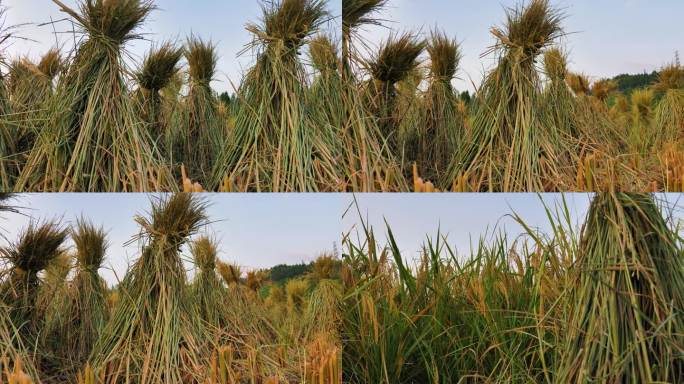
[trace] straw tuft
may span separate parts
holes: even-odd
[[[54,79],[64,68],[64,63],[60,51],[56,48],[52,48],[45,53],[41,58],[37,65],[38,70],[43,74],[50,80]]]
[[[46,268],[50,263],[62,253],[62,246],[67,237],[67,230],[63,228],[58,221],[48,221],[41,224],[31,222],[27,228],[21,233],[19,242],[10,247],[0,249],[0,256],[8,261],[16,268],[30,274],[36,274]]]
[[[498,44],[506,47],[522,49],[525,55],[535,55],[544,48],[554,43],[555,40],[563,35],[563,30],[561,26],[564,16],[561,12],[551,7],[549,0],[532,0],[528,4],[524,4],[515,8],[508,8],[506,11],[507,20],[503,28],[493,28],[492,33],[500,40]]]
[[[263,15],[263,25],[259,26],[255,24],[248,24],[247,29],[256,35],[259,39],[267,41],[280,41],[285,47],[296,49],[303,45],[306,38],[317,30],[325,20],[327,13],[324,0],[281,0],[262,4]]]
[[[188,62],[190,79],[195,82],[208,85],[213,79],[215,74],[218,58],[215,45],[210,41],[204,41],[200,38],[192,37],[188,39],[185,56]]]
[[[567,74],[567,58],[565,54],[559,48],[553,48],[546,51],[544,55],[544,68],[547,76],[552,79],[565,79]]]
[[[371,75],[376,79],[385,83],[394,84],[403,80],[420,64],[418,59],[420,55],[426,47],[425,41],[419,39],[416,35],[409,33],[405,33],[400,36],[392,35],[386,41],[382,43],[379,52],[374,56],[369,64]]]
[[[378,12],[387,5],[388,0],[345,0],[342,2],[343,10],[343,28],[347,30],[353,29],[363,24],[376,25],[380,25],[380,21],[370,16]]]
[[[183,54],[183,49],[176,47],[172,42],[167,42],[156,48],[152,48],[143,61],[143,65],[141,71],[136,75],[138,82],[142,88],[155,92],[159,91],[166,87],[179,70],[178,64]]]
[[[593,83],[591,90],[591,94],[595,97],[601,101],[605,102],[608,98],[610,96],[617,90],[618,84],[613,80],[606,79],[602,79]]]
[[[215,269],[217,261],[217,244],[209,238],[204,236],[190,244],[190,250],[196,264],[201,271],[212,271]]]
[[[80,267],[87,269],[98,270],[101,266],[104,260],[108,245],[106,238],[106,233],[102,227],[96,227],[95,225],[83,218],[78,219],[75,227],[72,231],[72,238],[76,246],[76,257]]]
[[[141,37],[133,32],[142,24],[154,8],[152,0],[80,0],[78,4],[79,13],[68,7],[58,0],[53,0],[63,11],[79,21],[82,27],[91,37],[104,38],[113,43],[120,45],[128,41]]]
[[[435,78],[450,81],[454,78],[462,57],[459,44],[455,39],[451,39],[443,32],[433,31],[429,42],[426,49],[430,56],[431,64],[431,75]]]
[[[309,44],[309,51],[314,67],[321,72],[334,71],[337,69],[339,60],[337,53],[338,49],[336,45],[329,36],[319,35],[312,39]]]
[[[235,284],[239,284],[241,280],[242,273],[240,268],[238,265],[226,263],[221,261],[216,261],[216,268],[219,274],[223,280],[227,285]]]
[[[153,238],[158,238],[167,237],[171,239],[183,240],[197,232],[201,226],[205,224],[207,220],[206,211],[206,203],[191,193],[178,193],[166,197],[162,197],[157,200],[152,202],[152,208],[149,214],[149,218],[138,215],[135,220]]]

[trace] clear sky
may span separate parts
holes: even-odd
[[[435,239],[438,232],[447,237],[449,242],[461,257],[467,257],[470,253],[471,245],[476,245],[481,236],[488,240],[501,233],[506,233],[510,240],[523,233],[523,229],[509,214],[516,213],[524,220],[527,225],[549,234],[551,229],[543,204],[554,210],[561,205],[564,197],[571,215],[571,221],[576,229],[583,223],[592,195],[583,193],[571,194],[545,194],[523,193],[501,194],[474,193],[470,194],[360,194],[356,196],[360,211],[366,223],[373,227],[378,243],[385,245],[387,231],[386,220],[404,257],[409,260],[416,258],[427,238]],[[684,195],[676,194],[660,194],[656,196],[667,212],[673,211],[674,216],[678,219],[684,218],[684,214],[681,210]],[[354,209],[350,209],[343,219],[344,232],[354,235],[360,226],[359,213]],[[354,200],[354,196],[347,195],[344,204],[345,210]]]
[[[220,259],[237,263],[247,269],[269,267],[283,263],[292,264],[315,259],[320,253],[332,251],[342,232],[341,221],[342,201],[338,195],[328,194],[203,194],[210,204],[208,212],[211,223],[202,233],[215,237],[220,243]],[[143,194],[27,194],[19,195],[12,205],[26,207],[21,210],[24,215],[0,213],[0,230],[5,237],[13,241],[17,239],[20,232],[30,221],[29,216],[36,220],[58,218],[65,224],[73,223],[77,218],[84,216],[107,231],[110,247],[104,269],[99,272],[111,283],[123,277],[129,264],[139,257],[140,249],[137,243],[124,246],[133,236],[139,233],[139,227],[134,221],[134,214],[144,214],[149,211],[151,195]],[[0,246],[7,244],[0,235]]]
[[[593,78],[613,76],[622,73],[637,73],[654,70],[674,59],[675,50],[684,55],[684,30],[681,17],[684,12],[684,0],[551,0],[552,4],[562,9],[567,16],[564,25],[566,35],[563,44],[570,53],[571,69],[588,74]],[[489,31],[492,26],[501,25],[505,18],[504,7],[514,6],[520,0],[389,0],[389,7],[378,17],[387,21],[384,25],[398,31],[413,30],[427,32],[437,26],[462,43],[464,57],[460,74],[461,80],[456,82],[458,89],[471,89],[471,80],[477,84],[481,81],[483,72],[492,66],[491,57],[480,59],[481,54],[495,42]],[[389,34],[388,28],[367,28],[363,36],[370,41],[377,42]]]
[[[235,262],[248,269],[268,267],[283,263],[291,264],[313,260],[323,251],[346,250],[341,241],[342,234],[354,233],[360,222],[358,211],[349,208],[356,198],[360,212],[368,224],[373,227],[380,246],[386,243],[386,221],[390,225],[404,257],[409,261],[415,258],[428,237],[434,239],[438,232],[445,236],[461,257],[468,257],[471,247],[482,237],[490,241],[495,234],[506,233],[511,239],[523,233],[523,229],[509,214],[516,212],[531,227],[547,233],[550,229],[544,205],[554,209],[562,203],[563,195],[557,194],[481,194],[213,194],[201,195],[210,202],[209,217],[212,222],[203,232],[220,240],[220,259]],[[145,214],[149,209],[152,195],[142,194],[21,194],[13,205],[24,207],[23,215],[0,213],[0,246],[7,245],[2,236],[14,241],[30,220],[61,218],[64,224],[73,223],[78,217],[85,216],[95,223],[103,225],[108,234],[110,247],[102,274],[110,283],[114,283],[125,274],[128,265],[140,256],[139,244],[124,245],[140,230],[133,220],[134,214]],[[577,229],[583,223],[592,194],[565,194],[565,200],[571,213],[571,221]],[[657,199],[680,220],[684,217],[684,194],[659,195]],[[192,265],[188,262],[187,268],[192,273]]]
[[[217,43],[220,58],[216,80],[212,85],[218,91],[231,90],[238,85],[243,73],[250,67],[255,59],[250,51],[238,58],[238,54],[251,39],[251,34],[244,29],[247,22],[258,22],[262,16],[260,0],[156,0],[155,4],[159,9],[154,11],[140,31],[146,34],[147,41],[137,41],[128,45],[127,49],[137,61],[150,49],[150,41],[178,40],[182,42],[191,33],[206,39],[211,39]],[[32,58],[36,58],[55,45],[55,38],[67,48],[72,46],[73,35],[61,33],[55,34],[52,25],[37,26],[52,20],[60,20],[66,17],[51,0],[1,0],[1,4],[8,8],[6,26],[24,24],[15,32],[18,36],[32,40],[15,39],[9,43],[9,56],[28,55]],[[328,0],[327,5],[330,13],[333,18],[323,31],[330,33],[341,30],[341,0]],[[66,32],[71,30],[71,24],[66,22],[58,22],[54,28],[58,32]],[[76,0],[62,0],[67,6],[76,6]]]

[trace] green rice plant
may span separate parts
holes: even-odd
[[[577,247],[567,205],[555,212],[546,208],[554,232],[544,235],[526,225],[518,215],[513,217],[525,229],[524,234],[511,243],[503,234],[488,242],[484,237],[473,247],[469,258],[459,257],[441,234],[426,242],[416,265],[408,265],[409,259],[401,253],[390,227],[387,232],[388,246],[379,246],[372,229],[362,222],[358,240],[353,241],[349,235],[344,238],[345,254],[344,287],[341,336],[345,352],[343,365],[345,382],[409,383],[414,382],[448,383],[459,382],[552,382],[554,375],[553,367],[559,355],[558,346],[564,331],[564,319],[566,304],[568,273]]]
[[[281,192],[292,191],[339,190],[338,167],[326,143],[312,126],[312,120],[306,112],[306,90],[308,82],[304,66],[298,56],[299,50],[326,20],[325,0],[283,0],[263,4],[263,21],[261,25],[249,24],[247,28],[254,38],[251,47],[257,49],[256,63],[247,73],[238,91],[239,103],[234,129],[229,141],[216,162],[211,184],[214,188],[227,179],[240,190]]]
[[[443,181],[443,185],[451,185],[452,181],[465,175],[477,190],[502,191],[531,191],[556,189],[560,171],[557,164],[557,154],[562,150],[557,131],[543,127],[543,116],[540,103],[541,84],[536,62],[538,55],[563,35],[562,26],[563,14],[551,6],[548,0],[532,0],[523,6],[507,9],[507,19],[504,28],[494,27],[492,33],[498,42],[488,51],[496,53],[497,65],[484,79],[474,104],[472,127],[470,134],[454,157],[450,170]]]
[[[684,374],[684,367],[682,338],[683,326],[681,314],[684,307],[684,282],[680,236],[667,223],[651,195],[643,194],[602,193],[593,198],[582,233],[578,253],[576,282],[574,286],[568,326],[561,359],[556,369],[557,374],[555,382],[680,382]]]
[[[130,269],[120,285],[120,299],[94,346],[89,359],[90,365],[99,371],[105,372],[105,383],[115,383],[124,380],[151,383],[179,383],[199,379],[198,367],[203,364],[201,346],[204,342],[201,330],[197,329],[197,314],[188,299],[185,271],[178,251],[206,222],[206,204],[193,194],[174,194],[153,202],[149,217],[138,216],[135,221],[143,228],[139,239],[142,243],[141,256]]]
[[[197,271],[191,286],[192,301],[197,308],[196,310],[202,320],[212,326],[221,326],[224,322],[224,315],[223,298],[226,293],[217,273],[216,269],[217,255],[217,244],[208,237],[200,237],[191,244],[190,248],[195,264]]]
[[[153,8],[150,0],[79,0],[77,11],[57,0],[53,0],[73,21],[86,37],[78,45],[68,70],[59,83],[55,96],[50,100],[45,124],[15,186],[16,190],[49,191],[138,191],[176,189],[169,170],[160,164],[149,134],[144,130],[126,89],[126,66],[123,59],[123,51],[125,44],[140,37],[136,32]]]
[[[207,185],[210,177],[215,160],[215,154],[220,153],[226,142],[225,138],[228,136],[218,115],[218,102],[210,86],[211,81],[214,80],[218,58],[215,47],[212,42],[207,42],[195,37],[191,37],[187,40],[185,57],[188,63],[189,80],[187,96],[184,101],[185,117],[184,128],[178,133],[182,141],[180,145],[182,149],[180,161],[184,163],[188,169],[190,178],[197,180],[203,185]]]
[[[170,42],[166,42],[155,48],[152,48],[144,59],[142,67],[136,76],[139,87],[139,91],[137,95],[140,100],[140,113],[143,120],[147,123],[149,132],[160,152],[169,164],[173,164],[174,154],[174,142],[175,136],[172,120],[172,106],[177,103],[177,99],[162,96],[162,91],[166,89],[178,74],[180,69],[178,65],[184,51]]]

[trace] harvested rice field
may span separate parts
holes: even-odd
[[[592,191],[679,192],[683,189],[684,71],[677,52],[683,37],[680,29],[660,37],[661,24],[650,20],[670,16],[666,6],[633,5],[628,15],[599,7],[596,15],[618,29],[643,12],[650,22],[633,26],[639,40],[628,44],[615,34],[586,14],[587,0],[568,6],[561,0],[509,0],[470,11],[479,24],[466,24],[468,10],[435,1],[424,3],[425,14],[450,15],[464,25],[462,31],[445,16],[435,25],[426,18],[404,26],[405,14],[421,14],[415,5],[396,0],[257,0],[228,13],[230,22],[216,20],[215,10],[224,5],[190,7],[161,0],[52,0],[29,17],[20,13],[23,2],[4,0],[0,41],[0,190],[22,192],[413,192],[543,192]],[[639,44],[650,53],[639,55]],[[612,47],[606,33],[617,42]]]
[[[302,197],[275,197],[268,201],[245,196],[200,198],[198,194],[169,195],[91,195],[58,194],[0,195],[0,256],[2,268],[0,283],[0,346],[2,383],[274,383],[342,383],[341,344],[338,331],[342,265],[335,244],[339,244],[341,207],[328,197],[313,203]],[[305,206],[316,206],[318,211],[294,217],[293,212],[303,211]],[[275,221],[270,213],[291,217]],[[258,242],[266,236],[270,242]]]
[[[684,251],[681,233],[681,195],[608,193],[593,194],[499,195],[476,194],[396,195],[261,196],[181,194],[154,195],[2,195],[1,218],[0,342],[2,382],[19,383],[430,383],[482,382],[487,383],[648,382],[677,383],[684,380]],[[120,203],[116,210],[101,205],[111,199]]]

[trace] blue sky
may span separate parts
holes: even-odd
[[[467,257],[470,253],[471,245],[476,245],[479,239],[491,240],[495,235],[506,233],[511,240],[525,231],[511,216],[511,212],[519,215],[529,227],[537,229],[543,233],[550,233],[551,229],[544,205],[554,210],[561,207],[564,198],[571,215],[571,222],[577,230],[583,223],[592,195],[584,193],[552,194],[518,193],[502,194],[470,193],[466,194],[360,194],[355,196],[365,223],[372,227],[380,245],[386,243],[387,226],[385,220],[390,226],[398,246],[407,260],[415,259],[428,237],[434,240],[438,232],[447,237],[448,241],[460,257]],[[684,218],[683,206],[684,194],[660,194],[655,196],[667,214],[672,213],[677,220]],[[358,212],[352,208],[344,217],[343,222],[344,233],[351,233],[353,239],[361,223]],[[345,210],[354,200],[354,196],[345,195]]]
[[[320,253],[333,250],[334,243],[339,241],[342,230],[340,220],[343,202],[337,195],[315,194],[209,194],[205,196],[210,204],[208,211],[211,223],[202,233],[215,237],[220,243],[220,258],[225,261],[236,262],[247,269],[268,267],[283,263],[291,264],[315,259]],[[137,243],[124,246],[133,236],[139,233],[139,228],[133,219],[135,214],[144,214],[149,210],[151,195],[142,194],[25,194],[18,196],[13,205],[25,207],[22,211],[23,215],[0,213],[0,233],[14,242],[20,232],[30,222],[29,215],[37,220],[60,218],[64,224],[74,223],[77,218],[84,216],[107,231],[110,247],[104,269],[99,272],[111,283],[122,277],[128,265],[138,258],[140,248]],[[0,246],[7,243],[0,237]]]
[[[681,16],[684,12],[684,0],[552,0],[552,4],[562,9],[567,16],[564,25],[567,34],[562,44],[570,53],[571,69],[588,74],[594,78],[612,76],[622,73],[636,73],[653,70],[673,60],[676,50],[684,55],[684,30],[681,26]],[[389,33],[388,27],[401,31],[408,30],[421,30],[426,33],[437,26],[462,43],[464,57],[460,74],[461,79],[455,83],[459,89],[471,89],[471,80],[477,84],[481,81],[483,72],[492,66],[491,57],[479,58],[494,41],[489,31],[492,26],[501,25],[505,18],[504,7],[514,6],[519,0],[389,0],[389,7],[378,17],[387,21],[384,28],[368,27],[363,34],[364,38],[374,42],[384,39]]]
[[[386,242],[386,221],[391,227],[402,254],[408,261],[415,258],[428,237],[434,239],[439,230],[461,257],[468,257],[471,248],[481,236],[490,241],[493,236],[502,232],[513,238],[523,233],[523,228],[509,215],[515,211],[530,227],[549,233],[550,229],[544,206],[555,208],[562,202],[563,195],[557,194],[481,194],[203,194],[210,204],[208,211],[211,224],[202,232],[220,240],[220,259],[235,262],[248,269],[268,267],[283,263],[291,264],[315,259],[321,252],[334,250],[345,251],[341,239],[343,234],[354,233],[361,223],[356,210],[348,210],[355,197],[365,222],[373,227],[380,245]],[[139,257],[139,244],[124,245],[140,230],[133,220],[134,214],[145,214],[149,208],[152,195],[142,194],[21,194],[13,205],[25,207],[22,211],[25,215],[0,213],[0,233],[11,240],[16,240],[20,232],[29,222],[29,216],[38,219],[61,218],[64,224],[70,224],[83,215],[107,230],[110,244],[106,266],[100,273],[111,283],[122,277],[130,263]],[[591,194],[565,194],[565,200],[571,213],[571,221],[577,229],[582,223],[590,202]],[[656,195],[665,207],[677,207],[674,213],[678,220],[684,217],[684,194]],[[7,245],[0,235],[0,246]],[[192,273],[192,265],[188,262],[187,268]],[[190,257],[186,249],[183,255]]]
[[[238,54],[251,39],[251,34],[244,29],[247,22],[258,22],[262,14],[259,0],[156,0],[155,4],[159,9],[154,12],[140,31],[147,34],[146,38],[153,41],[174,40],[184,41],[185,37],[192,33],[206,39],[211,39],[217,43],[220,56],[216,80],[211,86],[220,91],[231,90],[239,85],[242,73],[250,67],[254,59],[250,52],[238,58]],[[25,55],[34,58],[39,56],[55,44],[55,35],[66,48],[72,46],[72,35],[62,33],[54,34],[52,25],[40,27],[36,25],[66,17],[51,0],[5,0],[1,3],[8,8],[6,25],[31,24],[19,27],[16,34],[29,40],[14,39],[8,49],[10,57]],[[327,0],[328,8],[333,19],[326,27],[325,31],[332,32],[340,30],[341,20],[341,0]],[[126,46],[129,53],[137,62],[149,49],[151,41],[137,41]],[[59,32],[71,31],[71,23],[61,22],[54,27]],[[78,3],[74,0],[62,0],[69,7]]]
[[[564,10],[567,15],[564,25],[569,34],[562,42],[570,54],[572,69],[599,78],[626,72],[635,73],[654,70],[673,60],[675,51],[684,52],[684,30],[681,26],[680,14],[684,14],[684,2],[677,0],[553,0],[553,4]],[[261,13],[258,0],[196,0],[157,0],[158,11],[154,12],[143,29],[150,40],[183,39],[191,33],[217,41],[221,57],[217,79],[212,86],[219,91],[230,90],[239,83],[242,74],[254,60],[250,53],[238,58],[237,55],[250,40],[250,34],[243,28],[247,22],[259,21]],[[389,6],[380,17],[387,20],[386,26],[398,30],[421,30],[425,33],[436,25],[462,42],[464,56],[460,78],[455,85],[460,89],[472,89],[472,83],[479,84],[486,69],[492,66],[491,57],[479,57],[494,42],[488,29],[504,20],[503,7],[516,5],[517,0],[390,0]],[[51,0],[4,0],[3,4],[8,7],[7,24],[42,23],[65,18]],[[35,58],[54,44],[55,36],[51,26],[38,27],[34,24],[21,27],[18,34],[35,41],[14,40],[8,49],[10,56],[27,54]],[[340,31],[341,0],[328,0],[328,7],[335,18],[327,27],[327,31]],[[369,42],[378,42],[389,34],[388,28],[371,28],[366,29],[363,35]],[[138,41],[127,47],[134,58],[142,56],[149,49],[150,41]],[[69,47],[71,36],[67,34],[58,34],[60,41]],[[62,22],[57,25],[57,32],[70,30],[70,24]],[[74,5],[76,0],[63,0],[68,5]]]
[[[493,235],[504,232],[512,236],[520,235],[524,229],[509,215],[514,212],[521,216],[529,226],[545,231],[550,231],[543,203],[554,209],[562,200],[562,195],[556,194],[537,195],[533,193],[503,194],[467,193],[465,194],[360,194],[355,196],[365,223],[373,227],[376,237],[384,243],[387,238],[387,222],[404,257],[410,259],[418,256],[422,245],[428,237],[434,240],[438,232],[447,237],[449,244],[453,246],[459,255],[465,257],[470,253],[471,245],[476,245],[479,238],[492,239]],[[590,201],[591,194],[567,194],[565,198],[572,215],[572,222],[576,224],[581,222],[585,215]],[[355,234],[361,223],[358,212],[353,208],[344,216],[343,223],[345,233]],[[347,196],[345,204],[345,208],[354,201],[354,196]]]

